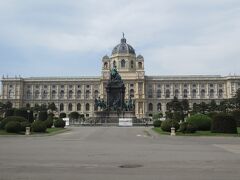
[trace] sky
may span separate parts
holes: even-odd
[[[123,31],[128,43],[134,47],[136,53],[145,57],[145,75],[219,75],[240,74],[240,0],[203,0],[199,1],[189,0],[121,0],[116,1],[110,0],[16,0],[0,0],[0,71],[1,75],[29,77],[44,76],[99,76],[101,72],[101,59],[106,54],[110,56],[112,50],[120,41]]]

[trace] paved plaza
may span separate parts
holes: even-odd
[[[52,136],[32,136],[28,137],[22,136],[0,136],[0,180],[14,180],[18,179],[27,180],[33,179],[44,180],[69,180],[73,179],[80,180],[185,180],[240,180],[240,138],[228,137],[182,137],[160,136],[154,133],[150,128],[140,127],[120,128],[122,127],[81,127],[79,128],[71,128],[71,131]]]

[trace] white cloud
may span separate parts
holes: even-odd
[[[24,53],[28,53],[33,49],[43,48],[48,52],[60,53],[63,54],[76,53],[87,58],[87,54],[99,53],[103,54],[110,54],[112,49],[119,41],[122,31],[124,31],[128,42],[136,48],[136,52],[142,54],[145,58],[145,66],[147,70],[146,74],[226,74],[233,71],[240,73],[236,67],[240,67],[238,60],[240,56],[238,49],[240,43],[239,38],[240,26],[238,22],[240,18],[240,2],[237,0],[211,0],[195,1],[185,0],[181,1],[153,0],[146,1],[142,0],[135,0],[129,1],[125,0],[113,1],[81,0],[83,1],[72,0],[68,1],[58,0],[49,1],[45,0],[37,1],[23,0],[21,1],[13,0],[7,1],[0,1],[0,18],[1,22],[0,37],[2,41],[0,46],[9,46],[21,49],[24,58]],[[91,61],[96,63],[101,57]],[[66,62],[70,62],[68,58]],[[33,57],[32,64],[35,58]]]

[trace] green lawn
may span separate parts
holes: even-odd
[[[176,132],[176,135],[181,136],[225,136],[236,137],[240,137],[240,127],[238,127],[238,134],[233,134],[217,133],[212,133],[209,131],[198,131],[194,133],[190,133],[186,134],[180,132]],[[161,130],[163,129],[159,128],[153,128],[154,131],[162,135],[170,135],[170,132],[165,132]]]
[[[30,134],[37,135],[39,134],[44,135],[53,135],[64,132],[69,130],[70,129],[62,128],[47,128],[46,132],[44,133],[32,133]],[[25,132],[15,133],[9,133],[4,130],[0,130],[0,135],[25,135]]]

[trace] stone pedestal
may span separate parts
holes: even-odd
[[[25,135],[30,135],[31,134],[30,131],[30,127],[26,127]]]
[[[104,124],[108,125],[112,124],[113,125],[118,125],[119,121],[119,118],[132,118],[133,122],[136,121],[136,117],[134,112],[132,111],[128,111],[124,112],[124,111],[119,112],[115,111],[97,111],[96,110],[94,119],[96,123]]]
[[[173,126],[171,129],[171,136],[175,136],[176,135],[175,128]]]

